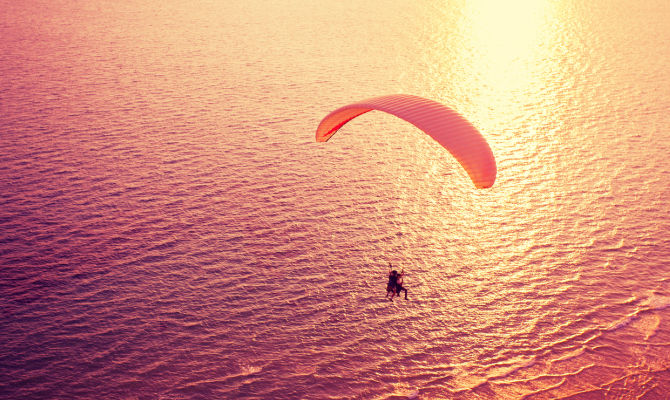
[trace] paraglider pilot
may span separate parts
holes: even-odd
[[[403,290],[405,293],[405,300],[407,300],[407,289],[403,287],[403,282],[404,270],[399,273],[395,270],[392,269],[391,263],[389,263],[389,280],[387,286],[387,298],[391,294],[390,300],[393,301],[393,297],[396,295],[400,296],[400,294]]]

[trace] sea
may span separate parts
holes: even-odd
[[[90,0],[0,0],[0,399],[374,399],[670,399],[670,3],[666,0],[489,0],[244,0]],[[400,118],[375,110],[350,121],[327,144],[314,141],[320,119],[343,105],[388,94],[411,94],[437,101],[459,112],[481,132],[495,155],[499,174],[491,189],[476,189],[456,159],[426,134]],[[409,299],[385,297],[389,266],[403,273]]]

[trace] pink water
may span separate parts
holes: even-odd
[[[415,395],[421,399],[667,399],[670,392],[670,102],[670,4],[666,1],[534,1],[530,2],[456,1],[272,1],[203,2],[0,1],[0,329],[0,399],[400,399]],[[450,105],[471,121],[486,137],[498,162],[498,177],[492,189],[476,190],[465,172],[439,145],[404,121],[373,111],[348,124],[328,143],[313,142],[319,119],[343,104],[388,93],[412,93]],[[388,261],[405,270],[409,301],[384,299]]]

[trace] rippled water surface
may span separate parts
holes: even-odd
[[[0,399],[403,399],[532,399],[667,398],[670,391],[670,93],[670,3],[666,1],[367,1],[159,1],[0,1],[0,296]],[[348,123],[329,143],[314,143],[315,126],[328,112],[349,102],[391,93],[410,93],[445,103],[467,117],[485,135],[498,161],[498,179],[492,189],[477,190],[450,154],[412,125],[376,111]],[[409,301],[384,299],[388,261],[405,270]]]

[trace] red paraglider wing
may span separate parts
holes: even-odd
[[[434,101],[411,95],[398,94],[378,97],[365,100],[344,106],[328,114],[320,123],[317,129],[316,138],[317,142],[326,142],[346,123],[360,115],[372,110],[378,110],[391,114],[411,123],[429,135],[452,154],[464,168],[477,188],[490,188],[496,180],[497,169],[494,156],[487,142],[474,126],[454,110]]]

